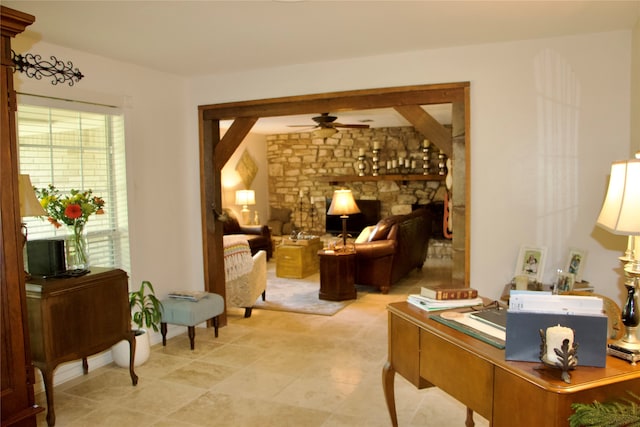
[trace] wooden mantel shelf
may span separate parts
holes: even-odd
[[[411,174],[387,174],[375,176],[367,175],[363,176],[353,175],[327,176],[316,177],[320,181],[329,182],[333,184],[343,182],[354,182],[377,181],[400,181],[404,182],[411,181],[441,181],[445,180],[446,175],[433,175]]]

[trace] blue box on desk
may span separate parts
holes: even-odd
[[[548,327],[559,325],[574,329],[574,340],[578,345],[577,350],[578,366],[591,366],[602,367],[606,366],[607,344],[607,316],[598,316],[555,314],[527,312],[507,312],[505,360],[540,362],[540,354],[541,342],[540,330],[546,331]]]

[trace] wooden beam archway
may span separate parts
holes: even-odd
[[[286,97],[199,106],[200,183],[201,187],[201,205],[205,290],[226,296],[223,257],[222,226],[217,217],[221,209],[221,169],[249,132],[259,118],[307,114],[329,111],[334,112],[384,108],[394,108],[408,120],[419,131],[450,156],[454,155],[450,134],[419,106],[450,103],[464,105],[465,153],[462,168],[465,179],[465,205],[468,210],[469,190],[469,134],[468,130],[469,116],[469,82],[383,88]],[[465,229],[463,235],[465,239],[463,253],[465,282],[468,286],[469,246],[468,214],[463,210]],[[220,137],[220,120],[233,120],[233,124],[224,137]],[[226,324],[226,311],[221,317],[221,325]]]

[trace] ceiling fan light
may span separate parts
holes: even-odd
[[[312,136],[315,138],[320,138],[325,139],[330,137],[339,131],[337,129],[329,127],[326,128],[321,128],[316,130],[312,132]]]

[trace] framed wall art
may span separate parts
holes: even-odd
[[[525,275],[529,277],[530,281],[541,282],[546,254],[546,247],[521,246],[516,267],[515,276],[521,275]]]
[[[575,248],[570,248],[569,251],[566,264],[564,271],[573,274],[576,282],[582,282],[582,278],[586,261],[587,253],[586,251],[581,249]]]

